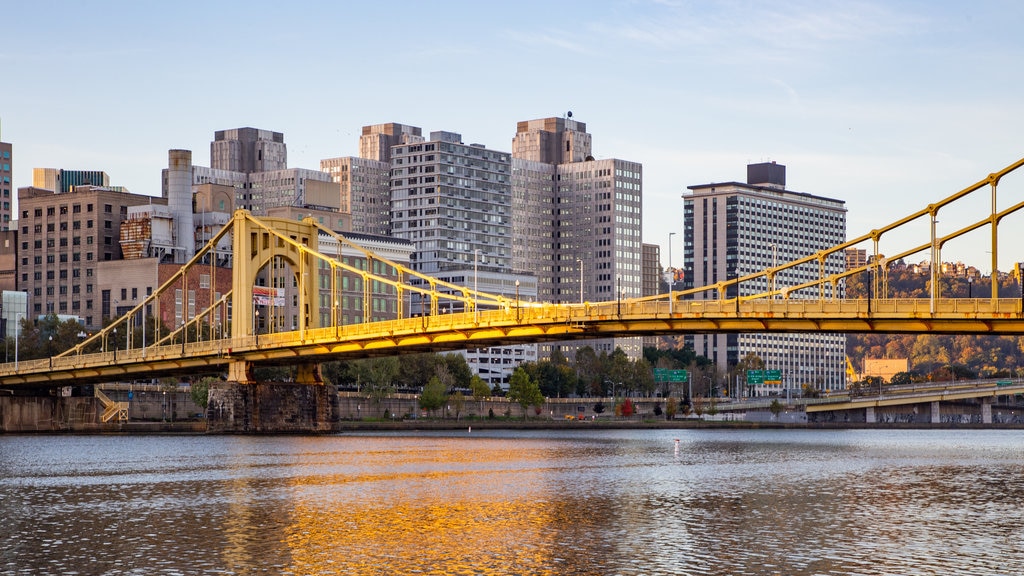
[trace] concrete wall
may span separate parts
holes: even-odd
[[[98,420],[97,401],[91,397],[59,397],[55,396],[35,397],[6,396],[0,398],[0,432],[24,432],[55,431],[92,428]]]

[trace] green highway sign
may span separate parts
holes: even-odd
[[[746,373],[746,381],[748,385],[758,385],[763,384],[764,380],[764,370],[748,370]]]
[[[680,383],[689,381],[687,371],[682,369],[676,369],[654,368],[654,379],[658,382],[667,382]]]
[[[782,381],[781,372],[780,370],[764,370],[764,383],[767,384],[781,385]]]

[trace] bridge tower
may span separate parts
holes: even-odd
[[[256,227],[245,211],[237,211],[233,219],[233,283],[232,338],[239,339],[256,336],[256,345],[259,346],[255,312],[254,287],[259,273],[277,257],[289,265],[298,294],[299,302],[298,329],[302,339],[308,330],[318,328],[319,314],[310,313],[317,296],[317,268],[314,254],[318,249],[318,238],[316,226],[283,218],[261,218],[267,227]],[[254,382],[251,363],[240,360],[229,365],[228,381],[250,384]],[[297,382],[307,384],[322,384],[318,364],[306,363],[298,366]],[[278,233],[271,234],[270,227]]]

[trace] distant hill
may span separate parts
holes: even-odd
[[[847,354],[858,371],[863,370],[863,358],[908,358],[912,371],[924,376],[935,373],[943,378],[952,366],[960,375],[1001,376],[1016,374],[1018,370],[1024,373],[1024,337],[998,336],[875,334],[849,334],[847,340]],[[878,297],[899,298],[929,298],[929,275],[916,273],[901,263],[894,263],[888,274],[887,287],[880,284]],[[973,298],[988,298],[991,293],[991,277],[977,278],[970,283],[963,277],[941,277],[939,283],[941,297],[967,298],[969,293]],[[866,273],[848,279],[846,290],[847,298],[861,298],[867,295]],[[1006,298],[1020,297],[1020,288],[1015,279],[1004,277],[999,280],[999,296]]]

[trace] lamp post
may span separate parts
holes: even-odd
[[[116,364],[117,342],[117,329],[116,327],[112,329],[112,333],[114,337],[113,350],[113,359]]]
[[[776,287],[776,273],[775,269],[777,266],[777,244],[771,244],[772,252],[772,267],[773,269],[771,282],[772,299],[776,299],[775,291]]]
[[[579,267],[580,277],[580,304],[582,305],[584,302],[584,295],[583,272],[583,260],[580,258],[578,258],[577,261]]]
[[[519,279],[515,279],[516,301],[516,309],[517,323],[521,321],[520,298],[519,293],[520,281]]]
[[[617,315],[621,318],[621,303],[622,295],[621,280],[621,276],[617,276]]]
[[[24,314],[18,313],[15,316],[16,325],[15,330],[15,371],[18,372],[18,363],[19,355],[18,357],[19,346],[20,318],[22,318]]]
[[[972,290],[973,278],[972,276],[968,276],[967,280],[968,286],[968,299],[972,298]]]
[[[474,322],[478,324],[478,291],[477,293],[478,285],[478,265],[480,249],[475,249],[474,254]]]
[[[935,315],[935,300],[937,291],[938,267],[942,265],[939,261],[938,248],[936,241],[936,225],[938,222],[934,213],[931,215],[931,233],[930,280],[930,313]]]
[[[668,249],[668,261],[670,277],[669,284],[669,310],[670,316],[673,312],[674,292],[674,271],[672,268],[672,238],[677,232],[669,232]]]

